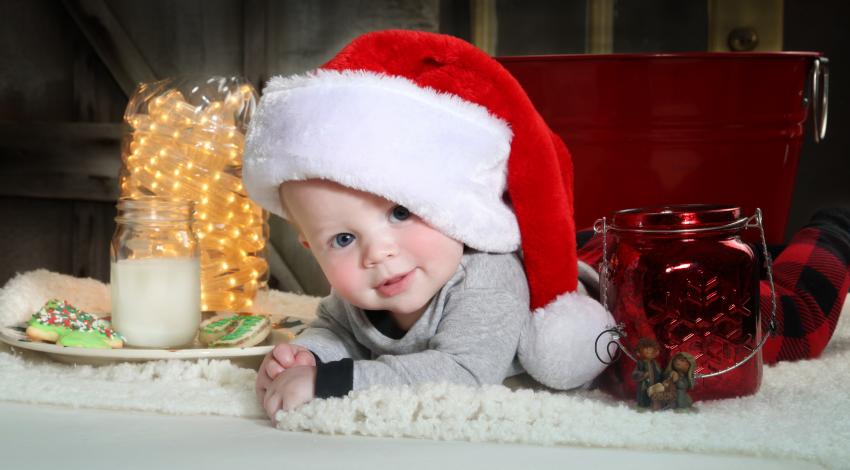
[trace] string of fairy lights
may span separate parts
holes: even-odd
[[[124,168],[120,180],[122,197],[163,196],[193,200],[195,204],[194,231],[200,242],[201,260],[201,308],[205,311],[238,311],[250,307],[258,290],[266,286],[268,265],[263,255],[268,232],[267,215],[260,206],[248,198],[241,181],[241,174],[244,139],[245,109],[252,110],[257,98],[253,86],[244,84],[224,92],[221,100],[206,100],[200,107],[189,103],[181,92],[174,88],[168,89],[154,97],[147,97],[147,106],[128,107],[125,119],[133,129],[123,149]]]

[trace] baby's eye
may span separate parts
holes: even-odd
[[[354,234],[346,233],[340,233],[335,236],[332,241],[332,246],[336,248],[342,248],[347,246],[353,242],[355,238]]]
[[[409,211],[405,206],[397,205],[392,208],[391,214],[391,218],[397,221],[403,221],[408,219],[411,215]]]

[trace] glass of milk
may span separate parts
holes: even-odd
[[[116,229],[110,247],[111,267],[112,322],[114,328],[125,337],[129,346],[151,348],[177,348],[192,345],[201,320],[200,253],[198,240],[192,231],[193,203],[186,200],[152,196],[135,198],[121,198],[117,205]]]

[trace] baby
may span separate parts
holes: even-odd
[[[595,354],[596,337],[613,322],[598,302],[578,293],[579,272],[572,215],[572,166],[566,147],[548,128],[518,83],[496,61],[470,44],[453,37],[414,31],[381,31],[358,37],[327,64],[307,75],[273,78],[269,83],[247,132],[243,176],[248,194],[267,209],[289,221],[297,229],[301,243],[311,250],[332,287],[331,295],[320,302],[315,322],[292,343],[276,346],[261,364],[256,385],[257,394],[270,418],[280,409],[291,409],[316,397],[333,397],[373,386],[446,382],[474,385],[501,383],[508,376],[525,371],[544,384],[563,389],[581,386],[605,368]]]
[[[545,123],[515,79],[493,59],[467,42],[449,36],[415,31],[381,31],[360,36],[319,69],[301,76],[273,78],[268,84],[247,132],[243,176],[247,193],[268,210],[296,226],[302,243],[312,251],[333,288],[330,296],[321,301],[315,322],[291,344],[279,345],[263,360],[256,382],[257,394],[269,417],[318,397],[330,397],[373,386],[443,382],[491,385],[523,370],[551,389],[569,389],[588,384],[606,367],[599,359],[612,338],[602,333],[615,323],[598,301],[580,293],[579,276],[593,289],[602,252],[602,237],[595,237],[578,249],[573,219],[572,162],[566,147]],[[762,350],[766,362],[816,357],[829,341],[850,284],[850,209],[818,214],[775,260],[777,330]],[[773,299],[770,288],[761,282],[761,311],[770,311]]]
[[[353,389],[367,388],[377,384],[405,384],[446,381],[473,385],[498,383],[521,370],[514,361],[522,326],[528,315],[528,290],[522,266],[515,254],[486,254],[464,249],[464,244],[438,231],[400,205],[380,197],[321,179],[282,183],[280,190],[281,200],[293,224],[298,228],[300,241],[313,252],[334,291],[320,303],[317,321],[291,344],[279,344],[263,361],[257,380],[257,395],[270,417],[281,407],[289,409],[315,397],[343,396]]]

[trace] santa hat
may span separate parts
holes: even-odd
[[[494,59],[470,44],[455,37],[423,32],[391,30],[369,33],[355,39],[324,66],[303,75],[272,78],[265,90],[246,137],[243,179],[249,195],[273,213],[287,218],[278,196],[278,187],[284,181],[320,178],[381,196],[404,206],[442,232],[472,248],[489,252],[511,252],[521,248],[531,295],[532,318],[522,333],[518,357],[528,373],[543,384],[564,390],[585,384],[605,368],[595,353],[597,336],[614,322],[598,301],[576,293],[578,275],[573,208],[573,172],[570,154],[558,136],[550,130],[517,81]]]

